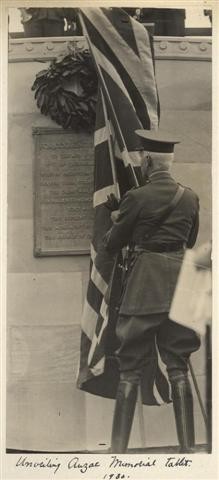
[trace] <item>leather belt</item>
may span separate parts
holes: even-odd
[[[140,252],[149,251],[157,253],[174,252],[174,251],[185,250],[186,248],[186,244],[183,242],[175,242],[177,243],[165,244],[161,245],[163,244],[158,245],[150,243],[139,245],[135,245],[134,250],[136,252]]]

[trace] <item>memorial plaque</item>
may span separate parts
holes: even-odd
[[[34,208],[35,212],[34,231],[34,256],[61,255],[82,254],[89,253],[93,221],[93,209],[92,204],[94,159],[93,138],[92,134],[67,132],[61,129],[35,128],[33,134],[35,141],[35,156],[34,163],[35,177]]]

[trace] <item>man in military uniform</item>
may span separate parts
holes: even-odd
[[[117,353],[120,370],[120,381],[117,394],[112,433],[111,452],[124,453],[127,447],[133,419],[137,395],[137,390],[141,380],[142,369],[150,357],[151,346],[155,341],[161,357],[166,366],[172,390],[172,397],[179,443],[181,452],[194,452],[194,434],[193,401],[190,383],[188,377],[188,361],[191,353],[199,348],[201,342],[195,332],[172,321],[167,317],[185,250],[185,248],[192,248],[196,240],[199,224],[199,201],[197,195],[189,188],[180,186],[169,174],[174,155],[174,145],[177,141],[160,132],[137,130],[136,133],[142,138],[144,147],[142,166],[142,173],[147,181],[144,186],[127,192],[120,203],[118,215],[113,225],[104,238],[104,243],[108,251],[116,252],[128,244],[133,252],[121,302],[116,330],[120,345]]]
[[[67,8],[20,8],[24,30],[25,37],[39,37],[64,36],[64,20],[65,18],[69,24],[74,21],[76,16],[75,9]]]

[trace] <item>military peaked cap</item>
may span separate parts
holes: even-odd
[[[145,150],[153,152],[166,153],[173,153],[175,144],[180,143],[180,139],[174,139],[172,135],[167,132],[160,130],[148,130],[140,129],[135,131],[135,133],[143,139],[143,146]]]

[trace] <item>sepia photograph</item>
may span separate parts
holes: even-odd
[[[212,163],[214,159],[212,141],[212,42],[214,38],[214,5],[203,1],[157,2],[106,3],[48,2],[5,2],[4,10],[7,42],[7,84],[3,94],[7,95],[6,178],[6,289],[5,459],[13,466],[13,471],[5,466],[2,478],[54,478],[94,478],[103,480],[156,478],[156,468],[170,469],[173,478],[184,475],[202,458],[203,478],[216,478],[216,471],[208,473],[216,446],[212,437],[212,408],[216,408],[212,399],[212,284],[214,242],[212,231]],[[65,477],[62,470],[64,458],[68,458]]]

